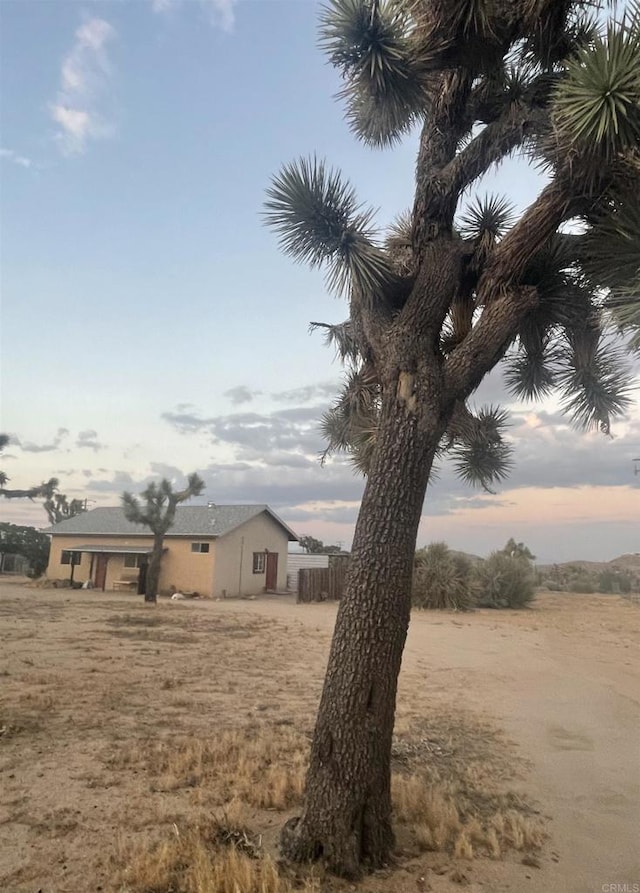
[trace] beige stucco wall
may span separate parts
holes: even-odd
[[[173,538],[167,535],[164,542],[166,550],[163,557],[160,581],[160,591],[167,590],[172,586],[180,590],[198,591],[201,595],[210,595],[212,591],[215,550],[213,538]],[[63,550],[73,551],[78,545],[143,546],[153,546],[152,537],[79,536],[53,536],[47,574],[50,579],[65,580],[70,576],[70,565],[61,565],[61,554]],[[115,580],[136,575],[138,571],[134,568],[125,568],[123,555],[109,554],[105,589],[111,589]],[[75,566],[74,580],[85,583],[89,578],[91,563],[91,555],[83,552],[80,563]],[[191,542],[210,542],[210,553],[195,553],[191,551]]]
[[[58,537],[54,536],[52,539],[48,566],[46,571],[46,575],[49,579],[56,580],[65,580],[69,579],[71,569],[70,565],[62,565],[60,560],[62,551],[67,550],[73,550],[73,544],[86,544],[90,538],[87,538],[81,543],[78,537]],[[89,573],[91,556],[84,553],[81,557],[81,563],[76,565],[74,573],[74,580],[81,582],[85,582],[89,577]]]
[[[215,539],[202,537],[196,538],[177,538],[165,537],[165,545],[167,549],[163,557],[160,584],[160,591],[166,590],[172,587],[177,590],[196,591],[205,597],[212,594],[214,571],[215,550]],[[192,542],[210,542],[210,549],[208,553],[196,553],[191,551]]]
[[[216,541],[213,596],[217,597],[255,594],[263,591],[266,578],[266,561],[264,573],[253,574],[253,553],[268,551],[278,553],[278,589],[286,589],[288,542],[287,534],[271,516],[264,512]]]

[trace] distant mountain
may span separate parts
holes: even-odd
[[[612,570],[625,571],[634,574],[640,574],[640,553],[628,553],[620,556],[607,562],[597,562],[579,559],[566,562],[550,564],[536,564],[537,569],[541,574],[550,571],[554,568],[570,570],[571,569],[578,569],[586,571],[590,573],[596,573],[608,570]]]
[[[628,553],[622,555],[617,558],[612,560],[609,564],[620,568],[626,570],[638,573],[640,573],[640,553]]]
[[[617,592],[624,593],[640,591],[640,553],[632,553],[619,556],[608,562],[598,562],[582,560],[553,564],[537,565],[538,578],[542,585],[554,590],[581,592],[601,592],[606,593]]]
[[[484,560],[483,558],[474,554],[458,550],[451,549],[450,552],[452,555],[461,557],[461,558],[465,559],[473,565],[480,563]]]

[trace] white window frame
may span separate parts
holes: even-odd
[[[197,553],[206,554],[210,552],[210,542],[191,542],[191,549],[192,553]]]
[[[253,574],[264,574],[266,571],[266,552],[253,552]]]

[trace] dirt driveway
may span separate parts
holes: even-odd
[[[526,890],[536,893],[618,893],[615,883],[623,893],[640,892],[640,606],[615,596],[550,595],[540,595],[531,610],[510,613],[481,611],[469,615],[414,613],[404,657],[399,700],[409,704],[417,691],[434,688],[434,697],[452,697],[462,705],[495,718],[514,740],[531,767],[526,786],[551,820],[550,831],[559,862],[551,860],[527,879]],[[305,626],[331,631],[336,609],[326,605],[293,606],[277,600],[252,603],[251,611],[275,618],[296,616]],[[218,606],[219,610],[233,610],[229,603]]]
[[[112,881],[131,841],[173,822],[180,809],[210,808],[206,785],[153,782],[150,764],[141,762],[142,742],[159,742],[178,732],[187,741],[202,733],[267,723],[270,729],[311,729],[335,614],[335,605],[295,605],[290,598],[266,597],[250,601],[161,603],[150,627],[149,612],[130,595],[28,589],[2,583],[0,595],[0,889],[9,893],[76,893],[122,889]],[[431,890],[503,891],[541,893],[638,893],[640,886],[640,607],[617,597],[543,595],[531,610],[514,613],[479,611],[469,615],[418,613],[412,620],[399,689],[399,729],[427,728],[430,717],[461,714],[503,729],[518,753],[518,788],[548,817],[549,842],[534,860],[513,853],[501,860],[480,858],[467,861],[450,854],[445,862],[414,860],[401,871],[365,881],[360,890],[390,893],[419,889],[426,872]],[[274,839],[282,817],[261,802],[250,819],[259,822],[266,841]],[[354,889],[327,881],[319,889]]]

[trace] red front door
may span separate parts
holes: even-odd
[[[277,589],[278,565],[278,553],[272,552],[268,552],[266,556],[266,574],[265,587],[267,591],[274,591]]]
[[[108,560],[108,556],[104,554],[98,554],[97,558],[95,574],[95,587],[99,589],[105,590],[106,576]]]

